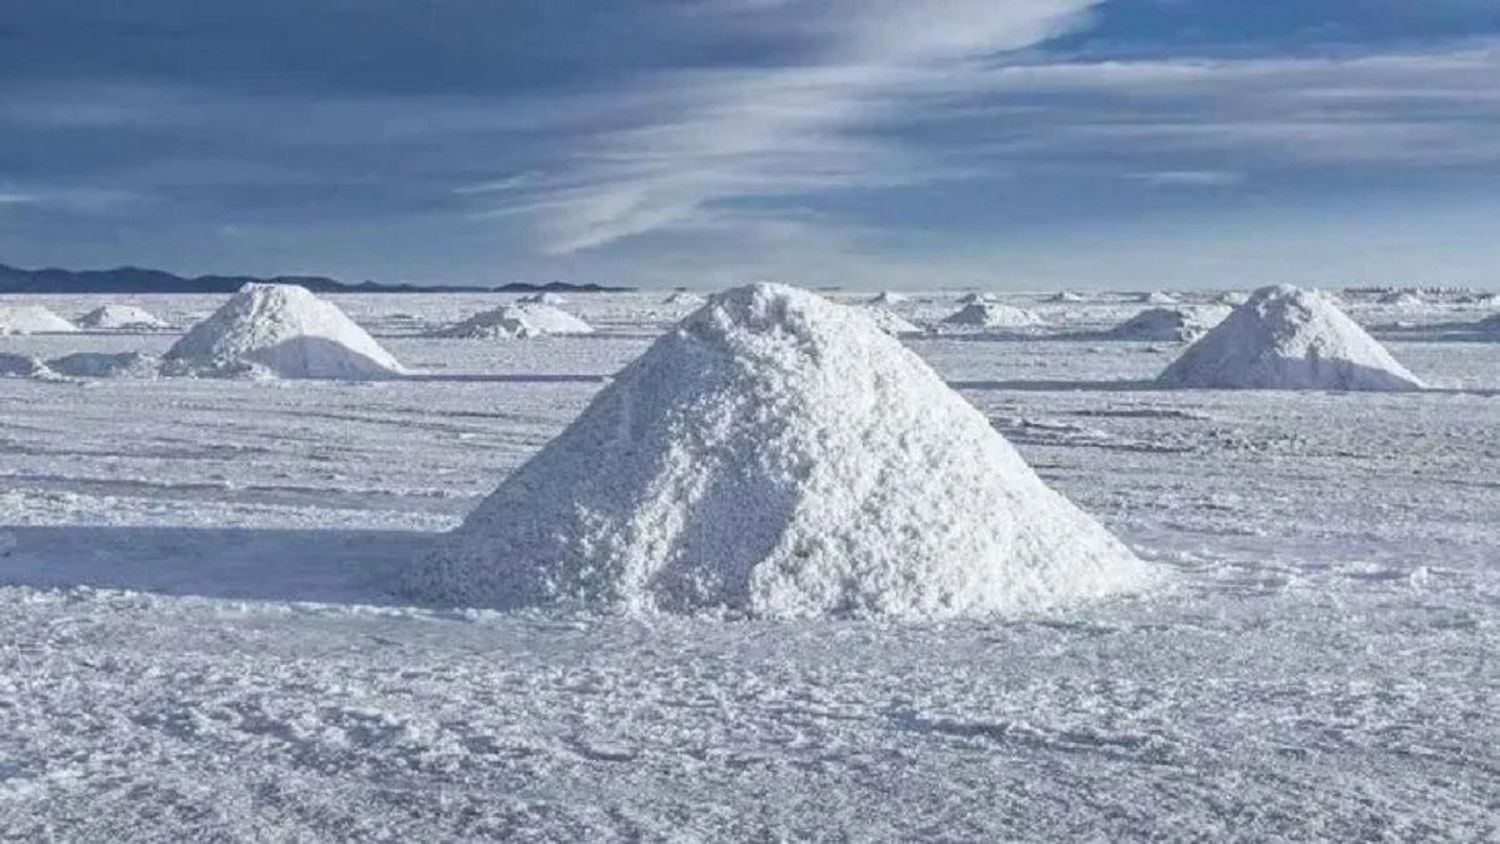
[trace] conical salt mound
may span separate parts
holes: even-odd
[[[1324,297],[1316,293],[1285,285],[1262,288],[1189,348],[1157,378],[1162,386],[1213,388],[1308,389],[1389,391],[1419,389],[1425,386],[1358,325]]]
[[[158,329],[167,327],[166,323],[144,309],[130,305],[108,304],[92,310],[78,319],[77,324],[86,328],[105,330],[146,329]]]
[[[366,380],[403,375],[403,367],[339,308],[297,285],[246,284],[212,315],[194,327],[167,351],[166,359],[199,373],[229,372],[249,366],[283,378]]]
[[[0,335],[15,334],[70,333],[78,331],[76,326],[44,306],[30,305],[0,307]]]
[[[942,320],[945,324],[954,325],[996,328],[1018,328],[1038,325],[1042,321],[1034,314],[1021,308],[990,302],[975,302],[966,306]]]
[[[944,384],[925,363],[862,314],[798,289],[762,283],[720,294],[662,338],[617,377],[571,426],[501,484],[433,554],[408,574],[407,588],[422,601],[501,608],[561,604],[673,612],[725,609],[769,617],[872,616],[912,619],[1020,613],[1145,588],[1155,575],[1105,529],[1043,483],[980,413]]]
[[[581,319],[550,305],[529,303],[505,306],[476,314],[458,323],[436,332],[431,336],[453,338],[474,338],[505,339],[538,337],[556,334],[593,334],[594,328]]]
[[[1110,330],[1109,336],[1123,340],[1170,342],[1180,342],[1194,339],[1202,335],[1226,316],[1227,309],[1220,308],[1188,309],[1180,308],[1153,308],[1145,310]]]

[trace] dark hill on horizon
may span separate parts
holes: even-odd
[[[555,281],[542,284],[514,283],[494,287],[447,285],[383,284],[367,281],[357,284],[349,284],[329,277],[292,275],[265,278],[243,275],[209,275],[185,277],[161,270],[129,266],[112,269],[77,271],[51,267],[33,270],[0,264],[0,293],[232,293],[247,283],[275,283],[296,284],[318,293],[358,292],[363,293],[415,293],[538,292],[600,292],[623,291],[632,288]]]

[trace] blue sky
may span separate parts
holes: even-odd
[[[557,278],[657,285],[718,285],[753,277],[862,287],[985,286],[1000,288],[1238,286],[1271,282],[1500,284],[1500,0],[288,0],[231,3],[196,0],[0,0],[0,261],[25,265],[152,265],[183,272],[320,272],[345,278],[487,284]]]

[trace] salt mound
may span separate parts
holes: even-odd
[[[137,352],[119,353],[76,353],[49,360],[45,366],[54,372],[66,376],[84,378],[153,378],[161,373],[161,361],[154,355]]]
[[[798,289],[759,283],[719,295],[664,336],[602,391],[574,423],[504,481],[433,554],[408,574],[407,587],[423,601],[504,608],[557,603],[674,612],[725,609],[772,617],[877,616],[911,619],[1021,613],[1145,588],[1155,576],[1106,530],[1043,483],[992,425],[916,356],[858,312]]]
[[[166,323],[142,308],[126,305],[108,304],[90,311],[78,319],[77,324],[86,328],[104,330],[145,329],[159,329],[168,327]]]
[[[1137,301],[1148,304],[1174,304],[1179,301],[1178,297],[1172,294],[1162,291],[1154,291],[1149,293],[1139,294],[1137,297]]]
[[[1421,389],[1423,384],[1352,320],[1319,294],[1286,285],[1263,288],[1189,348],[1160,375],[1157,382],[1164,386],[1221,388],[1374,390],[1379,391]]]
[[[923,333],[923,329],[900,316],[887,308],[875,306],[866,306],[861,311],[872,319],[881,330],[888,334],[895,335],[906,335]]]
[[[1076,303],[1084,301],[1084,297],[1076,293],[1068,291],[1061,291],[1049,297],[1048,301],[1055,303]]]
[[[26,355],[0,352],[0,377],[27,378],[48,378],[54,375],[38,358]]]
[[[883,291],[868,300],[867,304],[881,306],[885,306],[899,304],[907,302],[909,297],[904,294],[890,291]]]
[[[968,305],[943,320],[944,324],[996,328],[1018,328],[1038,325],[1042,321],[1035,315],[1028,311],[1011,306],[989,302],[977,302]]]
[[[371,337],[336,306],[295,285],[250,283],[245,285],[212,315],[195,326],[169,349],[165,357],[178,368],[200,374],[231,374],[259,369],[277,377],[364,380],[393,377],[404,373],[403,367]]]
[[[541,292],[522,297],[517,301],[524,304],[543,304],[555,306],[559,306],[567,303],[567,299],[559,294],[551,292]]]
[[[961,297],[957,302],[962,305],[978,304],[990,302],[994,300],[994,296],[990,294],[973,292]]]
[[[685,291],[676,291],[667,297],[663,302],[664,304],[681,307],[699,307],[706,302],[705,298],[699,295]]]
[[[1111,330],[1108,334],[1115,339],[1160,342],[1178,342],[1196,339],[1222,320],[1227,313],[1227,309],[1152,308],[1143,311]]]
[[[1426,304],[1424,300],[1414,292],[1407,290],[1390,291],[1378,298],[1378,304],[1389,306],[1408,308],[1413,307],[1420,307]]]
[[[30,305],[0,307],[0,335],[11,334],[67,333],[77,332],[76,326],[44,306]]]
[[[588,323],[555,307],[539,304],[516,304],[478,313],[454,325],[436,332],[431,336],[451,338],[527,338],[558,334],[589,334],[594,330]]]

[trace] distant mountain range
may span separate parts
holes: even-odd
[[[31,270],[0,264],[0,293],[231,293],[248,283],[273,283],[296,284],[315,292],[406,293],[547,292],[609,292],[630,290],[631,288],[554,281],[545,284],[515,283],[490,288],[449,285],[380,284],[368,281],[356,285],[321,276],[279,276],[268,278],[245,276],[208,275],[193,277],[184,277],[160,270],[134,267],[77,271],[55,268]]]

